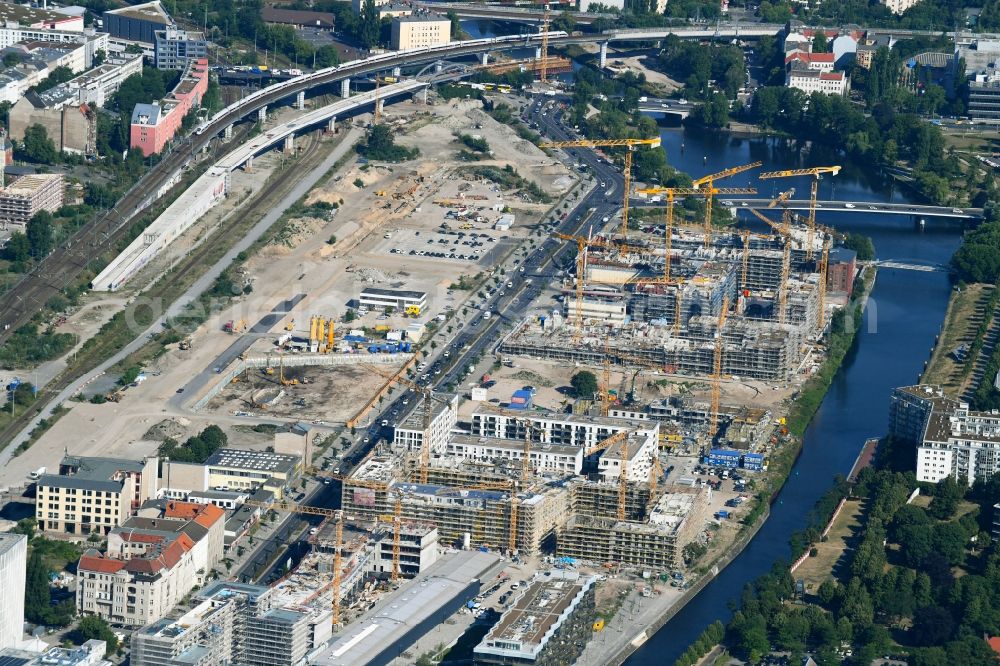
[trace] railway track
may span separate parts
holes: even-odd
[[[130,235],[134,218],[152,204],[153,189],[160,189],[150,172],[140,178],[112,208],[98,215],[93,222],[81,228],[8,289],[0,298],[0,344],[4,343],[19,327],[28,323],[50,298],[70,286],[95,258],[112,250]],[[171,153],[157,166],[172,171],[193,160],[189,145]],[[215,161],[228,149],[229,145],[218,140],[209,152],[208,160]],[[235,142],[242,141],[249,132],[249,127],[243,127],[234,137]],[[185,186],[177,183],[172,189]]]
[[[90,370],[120,348],[122,342],[111,335],[92,338],[93,343],[76,354],[73,361],[51,382],[39,391],[32,406],[0,430],[0,451],[54,398],[80,375]],[[199,266],[203,267],[206,260],[214,253],[231,244],[235,234],[248,225],[247,215],[235,215],[230,216],[163,278],[152,286],[145,294],[152,298],[163,297],[183,287],[184,283]],[[250,209],[264,211],[279,200],[295,182],[297,169],[293,168],[273,179],[249,202],[242,204]],[[301,168],[310,168],[323,143],[310,133],[307,143],[299,153],[297,164]],[[136,321],[136,314],[133,310],[132,319]],[[170,304],[164,299],[164,307]]]

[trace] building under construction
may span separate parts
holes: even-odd
[[[564,307],[550,315],[521,323],[501,342],[500,353],[564,362],[601,365],[608,356],[613,365],[656,367],[666,372],[701,376],[713,374],[715,341],[722,320],[722,374],[768,381],[783,381],[796,370],[825,321],[821,311],[825,304],[820,272],[823,239],[814,239],[809,253],[806,229],[789,226],[788,238],[752,235],[735,231],[713,234],[711,247],[703,247],[704,235],[675,230],[668,245],[641,244],[630,238],[627,248],[604,238],[592,239],[577,262],[577,275],[563,286]]]
[[[700,526],[699,502],[664,504],[659,498],[668,492],[662,470],[658,470],[659,423],[637,425],[617,419],[534,412],[522,415],[494,412],[483,407],[473,414],[473,435],[452,434],[446,449],[450,454],[432,456],[426,470],[426,482],[418,482],[420,463],[414,455],[372,456],[343,481],[342,507],[346,515],[358,520],[372,520],[398,511],[402,519],[436,526],[442,544],[468,548],[484,547],[527,556],[558,550],[582,560],[604,563],[627,548],[637,550],[616,560],[638,566],[662,565],[664,570],[680,567],[683,546]],[[587,537],[572,529],[574,525],[593,525],[608,516],[616,517],[600,527],[608,535],[593,541],[595,548],[586,552]],[[612,536],[618,532],[639,534],[646,524],[653,536],[641,542]],[[686,489],[680,495],[698,497],[701,491]],[[665,520],[669,509],[678,520]],[[605,546],[610,541],[620,545],[617,549]],[[681,520],[688,512],[692,515],[690,521]]]
[[[56,212],[64,203],[64,183],[62,174],[33,174],[22,176],[0,190],[0,229],[5,229],[10,225],[25,227],[30,219],[40,211]],[[2,179],[2,170],[0,170],[0,179]]]

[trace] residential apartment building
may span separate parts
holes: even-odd
[[[144,625],[164,617],[194,586],[196,578],[192,550],[194,543],[186,534],[180,533],[170,538],[147,538],[141,555],[126,556],[116,553],[103,554],[95,549],[86,549],[78,564],[77,610],[82,614],[94,614],[111,623],[135,627]],[[132,544],[130,540],[121,540],[121,544]]]
[[[442,454],[446,451],[450,434],[457,421],[458,396],[453,394],[434,394],[428,405],[426,398],[420,397],[410,412],[394,429],[393,447],[399,450],[403,450],[413,453],[417,453],[423,450],[425,409],[431,409],[429,450],[432,454]]]
[[[74,32],[78,33],[84,31],[84,20],[82,15],[71,15],[36,7],[4,1],[0,6],[0,25],[17,26],[22,26],[27,29],[53,31]],[[6,46],[0,41],[0,46]]]
[[[143,55],[128,53],[121,56],[109,56],[103,64],[69,81],[42,92],[28,91],[12,106],[9,115],[10,137],[18,141],[23,140],[26,129],[32,125],[38,124],[45,128],[49,137],[62,152],[91,155],[97,153],[97,115],[91,106],[102,107],[106,102],[120,87],[123,81],[130,76],[141,73]]]
[[[936,483],[948,477],[970,486],[977,480],[986,480],[1000,471],[1000,413],[971,411],[967,403],[945,396],[941,387],[926,385],[896,388],[893,392],[890,405],[890,435],[902,442],[915,444],[917,481]]]
[[[843,72],[826,72],[811,70],[794,69],[786,75],[786,86],[799,89],[808,94],[819,92],[826,94],[845,95],[849,92],[849,79]]]
[[[154,457],[136,461],[112,458],[65,456],[61,462],[58,475],[44,475],[37,480],[36,518],[39,529],[43,531],[85,535],[91,533],[107,534],[131,517],[144,501],[156,495],[156,472],[158,459]]]
[[[89,548],[81,558],[78,567],[77,609],[81,613],[96,614],[109,622],[131,626],[142,626],[162,619],[193,588],[207,581],[215,565],[222,559],[225,513],[216,506],[170,501],[152,502],[140,511],[145,514],[133,518],[109,533],[106,553]]]
[[[64,183],[62,174],[30,174],[18,178],[0,191],[0,230],[12,226],[24,228],[32,217],[40,211],[56,212],[64,203]]]
[[[917,4],[920,0],[880,0],[880,2],[892,12],[898,15],[902,14],[907,10]]]
[[[30,89],[42,83],[58,68],[64,67],[75,73],[80,73],[91,67],[93,62],[93,55],[99,50],[101,45],[107,47],[107,35],[89,36],[71,33],[69,40],[33,39],[25,39],[2,47],[3,56],[16,56],[19,62],[0,70],[0,101],[14,103]]]
[[[451,39],[451,22],[448,17],[426,11],[419,11],[406,16],[397,16],[392,19],[391,34],[391,49],[396,50],[404,50],[425,48],[448,44]]]
[[[107,647],[106,642],[102,640],[91,639],[86,641],[80,646],[68,648],[60,647],[50,647],[40,654],[36,652],[24,650],[0,649],[0,662],[6,666],[112,666],[112,662],[105,659]]]
[[[150,104],[136,104],[132,114],[130,130],[130,146],[141,151],[144,156],[160,153],[180,129],[184,117],[190,110],[199,106],[207,90],[209,73],[207,58],[194,61],[188,61],[187,69],[174,89],[168,96],[156,103]]]
[[[842,292],[850,296],[856,274],[856,268],[857,252],[843,247],[839,247],[829,251],[827,275],[827,289],[831,292]]]
[[[500,439],[462,435],[451,435],[447,445],[447,452],[450,457],[463,460],[492,461],[503,460],[520,466],[524,456],[524,440]],[[581,474],[583,460],[583,449],[579,446],[539,443],[530,446],[529,461],[532,469],[542,473],[567,474]]]
[[[157,69],[184,70],[189,62],[208,58],[208,48],[204,33],[182,30],[172,26],[154,32],[154,63]]]
[[[0,534],[0,608],[0,649],[16,647],[22,640],[24,620],[24,601],[26,577],[27,537],[22,534]]]
[[[796,51],[785,57],[785,63],[786,69],[790,70],[797,66],[802,66],[807,70],[811,71],[830,72],[834,71],[835,55],[832,53],[809,53]]]
[[[472,412],[472,436],[523,441],[525,437],[526,422],[530,424],[531,438],[533,442],[590,448],[619,432],[633,429],[635,425],[627,421],[604,417],[593,417],[575,414],[547,413],[512,414],[497,412],[485,407],[480,407]],[[651,422],[635,432],[643,437],[651,437],[655,440],[659,435],[659,423]]]
[[[196,605],[179,617],[159,620],[135,632],[131,640],[131,661],[134,666],[215,666],[221,664],[243,664],[245,658],[247,634],[247,620],[271,609],[272,590],[267,587],[227,581],[217,581],[210,584],[195,596]]]
[[[968,84],[967,110],[970,118],[984,120],[1000,120],[1000,71],[993,69],[973,75]]]

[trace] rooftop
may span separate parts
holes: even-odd
[[[300,456],[262,451],[254,451],[238,449],[221,449],[210,456],[205,462],[205,466],[214,466],[288,473],[293,472],[301,460]]]
[[[142,4],[106,11],[104,15],[114,15],[168,25],[172,25],[173,22],[169,15],[158,0],[153,0],[155,1]]]
[[[421,10],[408,15],[395,17],[393,20],[403,23],[420,22],[432,22],[449,21],[449,17],[425,10]]]
[[[0,2],[0,22],[15,22],[23,25],[28,26],[38,23],[56,23],[73,19],[74,17],[69,16],[52,11],[33,8],[23,5],[6,2]]]
[[[286,9],[268,5],[261,9],[261,18],[264,22],[273,23],[280,23],[298,25],[306,25],[332,28],[336,22],[333,13],[325,12]]]
[[[371,287],[367,287],[362,290],[361,295],[363,297],[367,295],[397,298],[422,299],[426,298],[426,292],[410,290],[387,289]]]
[[[60,468],[68,473],[57,475],[43,475],[38,482],[40,486],[85,489],[109,492],[120,492],[123,486],[125,473],[141,473],[146,462],[112,458],[65,456],[60,464]],[[6,196],[30,196],[41,187],[51,184],[54,179],[61,182],[62,176],[57,174],[35,174],[21,177],[2,192]]]
[[[473,652],[507,656],[513,659],[535,659],[557,629],[568,616],[568,612],[595,582],[595,577],[585,577],[574,571],[555,570],[537,573],[533,579],[476,648]]]
[[[476,551],[461,551],[442,558],[424,573],[405,583],[394,593],[386,596],[358,620],[346,626],[327,647],[310,659],[311,663],[323,666],[362,666],[373,662],[384,663],[380,658],[392,651],[392,657],[398,656],[395,649],[408,647],[412,640],[407,638],[410,632],[427,620],[472,598],[479,591],[479,581],[487,577],[500,561],[498,555]]]

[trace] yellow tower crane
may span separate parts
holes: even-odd
[[[401,499],[397,496],[395,503],[394,513],[390,515],[381,515],[377,517],[379,521],[393,524],[392,563],[391,581],[397,582],[401,576],[401,567],[400,563],[401,543],[402,505]]]
[[[711,397],[711,406],[709,418],[709,433],[710,441],[715,439],[718,429],[721,386],[723,341],[723,331],[728,315],[729,299],[727,295],[723,300],[717,323],[716,335],[714,351],[713,378]]]
[[[419,483],[427,484],[428,470],[430,463],[430,440],[433,411],[432,401],[436,401],[449,407],[449,402],[434,395],[431,388],[421,386],[399,375],[387,372],[373,365],[363,364],[364,368],[390,380],[408,387],[419,393],[423,396],[423,409],[422,440],[419,461]]]
[[[590,140],[581,140],[541,143],[540,147],[547,148],[588,147],[592,148],[601,147],[627,147],[623,172],[624,177],[622,219],[622,237],[627,239],[628,231],[628,219],[631,190],[632,155],[637,146],[647,146],[651,148],[658,148],[661,144],[661,137],[655,137],[647,139],[628,138],[624,139]]]
[[[824,166],[802,169],[777,171],[761,173],[759,179],[768,179],[807,176],[813,176],[810,187],[810,199],[808,213],[808,231],[806,251],[806,259],[813,259],[813,244],[814,238],[818,188],[819,181],[823,174],[837,175],[842,167],[838,166]]]
[[[601,441],[585,450],[583,456],[587,457],[601,450],[609,451],[616,444],[620,444],[621,456],[621,465],[619,469],[618,498],[616,515],[618,520],[625,520],[626,512],[627,484],[629,449],[629,444],[628,440],[633,432],[629,430],[622,430]]]
[[[730,168],[717,173],[706,175],[692,181],[693,188],[703,190],[702,196],[706,199],[706,208],[704,225],[705,231],[704,248],[709,248],[711,244],[712,216],[714,195],[721,192],[714,185],[715,181],[730,177],[760,167],[763,162],[757,161],[749,164]]]
[[[321,516],[336,519],[336,526],[332,589],[332,623],[334,627],[340,626],[340,615],[341,601],[340,594],[342,565],[343,512],[339,510],[303,505],[285,501],[275,502],[262,502],[251,500],[245,500],[244,505],[270,510]]]
[[[539,74],[540,83],[547,83],[548,55],[548,34],[550,26],[550,6],[547,2],[544,7],[542,30],[541,59]]]
[[[667,203],[665,210],[665,237],[667,259],[664,276],[665,280],[669,280],[671,243],[674,224],[674,206],[676,197],[693,196],[705,196],[710,197],[718,194],[733,195],[756,194],[757,190],[753,188],[707,188],[693,187],[689,188],[673,187],[654,187],[637,190],[637,194],[650,195],[665,195]],[[721,178],[721,174],[714,174]],[[710,237],[706,244],[710,243]]]

